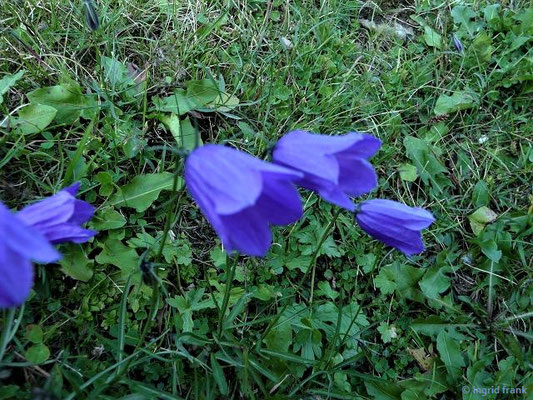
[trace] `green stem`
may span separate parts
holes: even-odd
[[[316,275],[316,262],[321,248],[323,244],[331,232],[331,231],[335,224],[342,209],[338,207],[335,212],[332,218],[328,223],[323,233],[316,249],[311,260],[310,267],[312,271],[311,276],[311,289],[309,301],[309,304],[312,304],[313,300],[315,279]]]
[[[236,267],[238,263],[238,256],[235,256],[235,258],[233,261],[230,256],[226,254],[226,269],[229,274],[227,272],[227,277],[222,306],[220,310],[219,320],[218,327],[218,335],[220,336],[222,332],[223,328],[223,322],[225,313],[227,309],[229,303],[230,293],[232,286],[233,280],[235,275]]]
[[[16,309],[14,308],[8,310],[7,314],[7,318],[4,318],[4,325],[2,329],[2,333],[0,337],[0,362],[2,361],[8,344],[11,338],[11,326],[13,322]]]

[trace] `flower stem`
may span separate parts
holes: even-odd
[[[220,336],[223,330],[223,319],[229,303],[230,294],[235,273],[238,262],[238,256],[235,257],[233,261],[230,256],[226,254],[226,264],[227,272],[229,272],[229,276],[227,273],[223,302],[220,311],[218,327],[218,335]]]
[[[7,318],[4,318],[4,325],[2,329],[2,333],[0,337],[0,363],[3,358],[8,344],[10,340],[11,332],[11,326],[13,322],[15,313],[15,308],[7,310]]]
[[[323,244],[331,232],[342,209],[339,206],[336,210],[328,224],[324,230],[317,247],[315,251],[311,260],[310,266],[311,272],[312,270],[311,277],[311,289],[309,301],[309,304],[312,304],[313,300],[314,292],[314,288],[316,273],[316,262],[321,248]]]

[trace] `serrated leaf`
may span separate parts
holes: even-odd
[[[119,240],[110,238],[107,239],[101,252],[95,258],[96,262],[100,264],[111,264],[116,266],[121,269],[124,278],[138,271],[139,257],[135,250],[126,246]]]
[[[28,93],[27,96],[31,103],[46,105],[57,109],[57,113],[55,116],[54,121],[59,124],[73,124],[80,116],[81,110],[87,105],[87,101],[85,97],[82,93],[81,89],[78,85],[70,84],[64,84],[50,87],[44,87]]]
[[[100,212],[92,218],[91,223],[91,227],[96,230],[102,231],[121,228],[126,224],[126,220],[124,216],[117,211],[111,208],[109,208]]]
[[[460,92],[455,92],[450,96],[443,94],[439,96],[435,105],[434,110],[435,115],[443,115],[455,112],[461,110],[470,109],[477,105],[478,100],[477,96],[470,92],[458,91]]]
[[[142,212],[149,208],[157,199],[161,191],[166,190],[172,190],[174,178],[173,174],[166,172],[161,173],[155,173],[136,176],[130,183],[122,187],[110,200],[110,205],[118,207],[124,206],[136,209],[137,212]],[[183,187],[183,179],[179,176],[178,180],[177,191]]]
[[[435,187],[440,194],[446,185],[449,185],[449,181],[443,174],[449,172],[436,157],[431,147],[423,140],[410,136],[406,136],[403,142],[408,156],[417,168],[418,174],[425,184],[431,182],[433,187]]]
[[[72,244],[67,245],[67,249],[64,253],[64,257],[61,259],[60,264],[64,273],[74,279],[86,282],[92,278],[93,274],[93,270],[94,260],[88,258],[80,245]]]
[[[26,352],[26,358],[30,363],[35,364],[40,364],[44,362],[48,359],[50,355],[50,351],[46,345],[41,343],[31,346]]]
[[[20,131],[24,134],[31,134],[43,131],[54,119],[58,111],[56,108],[50,106],[38,104],[30,104],[18,111],[18,117],[13,120],[14,124],[19,127]]]
[[[21,79],[25,72],[25,70],[21,70],[15,74],[9,74],[3,77],[0,81],[0,106],[3,102],[3,95],[8,92],[9,89],[14,86],[19,79]]]
[[[423,279],[419,283],[419,285],[426,297],[433,299],[438,298],[438,296],[449,288],[451,280],[446,274],[450,269],[446,266],[442,266],[434,265],[427,270],[424,274]]]

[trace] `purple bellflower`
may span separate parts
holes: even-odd
[[[55,195],[28,206],[18,213],[13,213],[0,202],[0,235],[2,239],[0,243],[0,308],[5,308],[17,306],[23,303],[27,297],[33,285],[34,275],[31,261],[43,263],[51,263],[59,260],[61,256],[51,244],[66,242],[82,243],[88,240],[97,233],[81,228],[80,225],[89,220],[95,209],[89,204],[74,197],[79,187],[79,182],[69,187],[62,190]]]
[[[205,145],[195,150],[188,156],[185,166],[185,179],[188,190],[219,236],[227,252],[235,250],[251,256],[264,256],[269,249],[272,239],[269,225],[287,225],[299,219],[303,213],[301,199],[293,181],[303,177],[301,173],[273,164],[265,162],[238,150],[219,145]]]
[[[356,212],[356,221],[363,230],[371,236],[380,241],[401,251],[406,255],[411,255],[419,253],[424,250],[424,245],[422,239],[421,230],[426,228],[433,223],[435,219],[429,211],[421,208],[414,208],[395,201],[382,199],[375,199],[362,202]]]
[[[381,141],[373,136],[356,132],[352,132],[339,136],[332,136],[316,134],[299,130],[288,132],[281,138],[276,145],[273,152],[273,159],[274,163],[288,167],[303,173],[303,178],[296,180],[297,184],[305,188],[316,191],[323,199],[351,211],[355,211],[355,206],[349,196],[360,196],[370,191],[377,186],[377,176],[372,166],[367,160],[375,154],[381,145]]]
[[[53,244],[67,242],[82,243],[87,241],[97,233],[96,231],[88,230],[81,227],[81,225],[88,221],[94,213],[94,207],[84,201],[75,198],[76,194],[81,184],[77,182],[54,195],[44,199],[37,203],[27,206],[17,213],[17,217],[22,220],[25,224],[32,227],[43,235]]]
[[[458,52],[463,53],[464,49],[464,47],[460,40],[454,34],[453,37],[453,41],[456,48]]]

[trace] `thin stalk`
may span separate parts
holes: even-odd
[[[2,328],[2,333],[0,337],[0,362],[1,362],[5,354],[6,349],[8,344],[10,340],[11,332],[11,326],[13,322],[16,309],[12,308],[7,311],[7,318],[4,319],[4,325]]]
[[[335,212],[332,218],[328,223],[322,235],[318,245],[315,251],[311,260],[310,267],[312,271],[311,276],[311,289],[309,301],[309,304],[312,304],[313,300],[315,279],[316,275],[316,261],[321,248],[323,244],[329,235],[342,209],[338,207]]]
[[[222,306],[220,310],[218,329],[218,335],[220,336],[222,332],[223,328],[223,319],[229,303],[230,293],[232,286],[233,280],[235,275],[236,267],[238,263],[238,256],[235,256],[234,261],[227,253],[226,258],[226,267],[228,271],[227,278]]]

